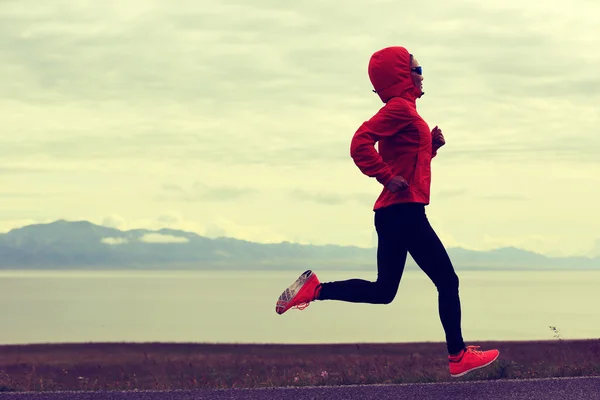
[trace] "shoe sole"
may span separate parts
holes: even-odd
[[[295,282],[282,292],[278,299],[276,306],[276,313],[281,315],[290,308],[285,309],[288,305],[302,288],[309,279],[313,274],[312,270],[307,270],[299,276]],[[280,306],[281,303],[285,304],[284,306]]]
[[[499,355],[499,352],[494,359],[485,364],[471,369],[461,373],[457,374],[451,374],[451,377],[460,377],[465,375],[476,370],[487,367],[488,366],[498,359]]]

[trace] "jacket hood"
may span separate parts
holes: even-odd
[[[411,57],[406,48],[399,46],[390,46],[382,49],[376,52],[371,56],[368,67],[368,74],[375,91],[383,102],[386,103],[393,97],[400,97],[414,102],[418,98],[424,94],[420,88],[416,87],[413,83],[411,75]]]

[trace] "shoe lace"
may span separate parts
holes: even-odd
[[[310,302],[303,302],[295,305],[291,308],[294,309],[303,310],[308,307]],[[320,292],[320,289],[321,285],[318,285],[315,289],[312,301],[313,301],[316,299]]]
[[[309,304],[308,302],[302,302],[304,303],[300,303],[292,307],[292,308],[300,310],[303,310],[310,305]]]
[[[483,351],[475,350],[476,349],[481,347],[479,346],[467,346],[467,352],[476,356],[480,358],[483,358]]]
[[[308,307],[309,303],[308,302],[304,302],[295,305],[290,308],[293,309],[297,309],[302,310]],[[277,306],[280,307],[287,307],[285,306],[289,303],[286,301],[279,300],[278,302],[277,300]]]

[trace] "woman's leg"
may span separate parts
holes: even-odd
[[[415,261],[433,282],[438,290],[438,301],[439,315],[445,332],[447,347],[449,354],[456,354],[465,348],[461,328],[461,307],[459,295],[459,281],[447,252],[439,238],[431,226],[427,218],[423,207],[418,214],[418,220],[408,241],[408,250]]]
[[[322,283],[318,300],[336,300],[359,303],[388,304],[395,298],[403,272],[407,256],[406,235],[403,231],[407,228],[401,224],[403,212],[401,208],[396,208],[389,210],[375,210],[375,226],[378,236],[377,259],[377,280],[373,282],[360,279],[352,279],[340,281]]]

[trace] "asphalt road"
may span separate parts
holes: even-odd
[[[0,393],[1,400],[113,400],[258,400],[315,400],[319,399],[338,400],[385,400],[389,399],[416,400],[432,399],[447,400],[453,399],[472,400],[600,400],[600,376],[594,377],[564,378],[529,380],[504,380],[450,383],[395,385],[376,385],[259,389],[198,390],[160,391],[94,392]]]

